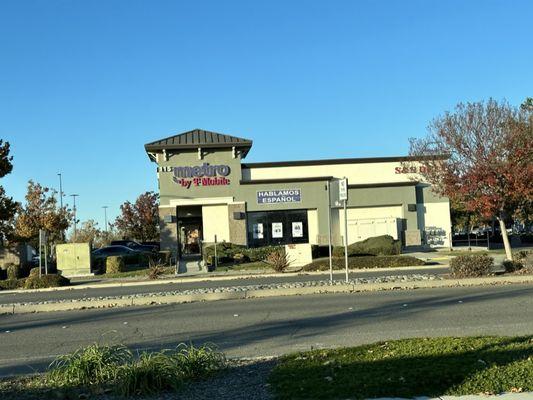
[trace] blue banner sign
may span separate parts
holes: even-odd
[[[278,190],[257,191],[257,203],[260,204],[288,203],[296,203],[301,201],[301,189],[281,189]]]

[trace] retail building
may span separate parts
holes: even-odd
[[[449,201],[434,194],[429,184],[423,183],[417,175],[419,166],[416,159],[405,157],[360,158],[275,162],[245,163],[244,160],[253,145],[251,140],[197,129],[146,144],[145,149],[151,161],[156,163],[160,197],[161,247],[179,256],[199,254],[202,242],[224,241],[253,247],[276,244],[308,244],[327,245],[330,225],[333,245],[342,245],[344,229],[344,212],[335,199],[334,192],[339,178],[348,178],[348,198],[347,202],[348,242],[352,243],[369,237],[388,234],[400,240],[403,246],[449,246],[451,228]]]

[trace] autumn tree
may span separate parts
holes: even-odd
[[[70,242],[81,243],[91,242],[95,247],[101,247],[104,241],[105,232],[98,228],[98,223],[90,218],[89,220],[82,222],[80,227],[77,228],[76,236],[75,238],[73,234],[69,239]]]
[[[528,97],[521,105],[522,110],[527,111],[533,111],[533,97]]]
[[[141,241],[158,240],[159,230],[158,200],[159,196],[153,192],[145,192],[139,196],[133,204],[127,201],[120,206],[121,214],[115,220],[114,225],[123,236],[132,239],[136,239]]]
[[[73,219],[73,213],[65,207],[58,207],[56,196],[56,192],[30,180],[25,198],[26,202],[21,208],[15,220],[15,234],[21,239],[30,242],[34,245],[37,245],[39,232],[40,229],[46,230],[50,244],[58,242],[62,237],[63,232],[69,227],[70,223]]]
[[[417,157],[422,166],[421,173],[439,195],[448,197],[452,203],[461,204],[466,211],[472,212],[482,218],[496,218],[499,222],[507,258],[512,260],[512,255],[505,222],[509,217],[530,212],[533,195],[533,111],[527,107],[514,108],[506,102],[498,102],[491,99],[486,102],[458,104],[453,112],[448,112],[434,119],[430,124],[426,138],[411,139],[410,154]]]
[[[18,203],[13,200],[12,198],[7,196],[3,186],[0,185],[0,243],[1,243],[12,235],[14,228],[14,217],[18,207]],[[12,162],[13,157],[9,155],[10,153],[10,144],[0,139],[0,178],[2,178],[11,172],[13,167]]]

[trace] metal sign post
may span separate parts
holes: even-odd
[[[42,263],[43,249],[44,251],[45,274],[49,273],[48,272],[47,263],[47,240],[46,231],[40,228],[39,233],[39,275],[41,278],[42,274]]]
[[[217,256],[217,236],[215,233],[214,238],[214,262],[215,270],[216,270],[218,265]]]
[[[344,216],[344,237],[345,269],[345,280],[347,284],[349,280],[348,257],[348,233],[347,210],[348,188],[348,181],[345,176],[343,179],[339,181],[339,200],[343,200]]]
[[[333,276],[332,255],[332,243],[331,220],[331,200],[330,189],[331,187],[330,182],[328,179],[326,186],[328,197],[328,240],[329,262],[330,282],[333,282]]]

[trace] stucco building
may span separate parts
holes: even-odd
[[[402,241],[403,246],[449,246],[451,227],[448,199],[436,196],[429,185],[417,178],[417,160],[407,157],[390,157],[247,163],[243,162],[252,146],[252,140],[197,129],[146,144],[145,149],[151,161],[156,162],[160,196],[161,246],[179,256],[198,253],[203,242],[224,241],[250,246],[301,243],[327,245],[330,225],[333,244],[342,245],[344,229],[344,212],[336,203],[334,189],[339,178],[347,177],[348,181],[347,219],[348,223],[348,242],[352,243],[373,236],[388,234]],[[328,211],[330,203],[332,207],[328,222]]]

